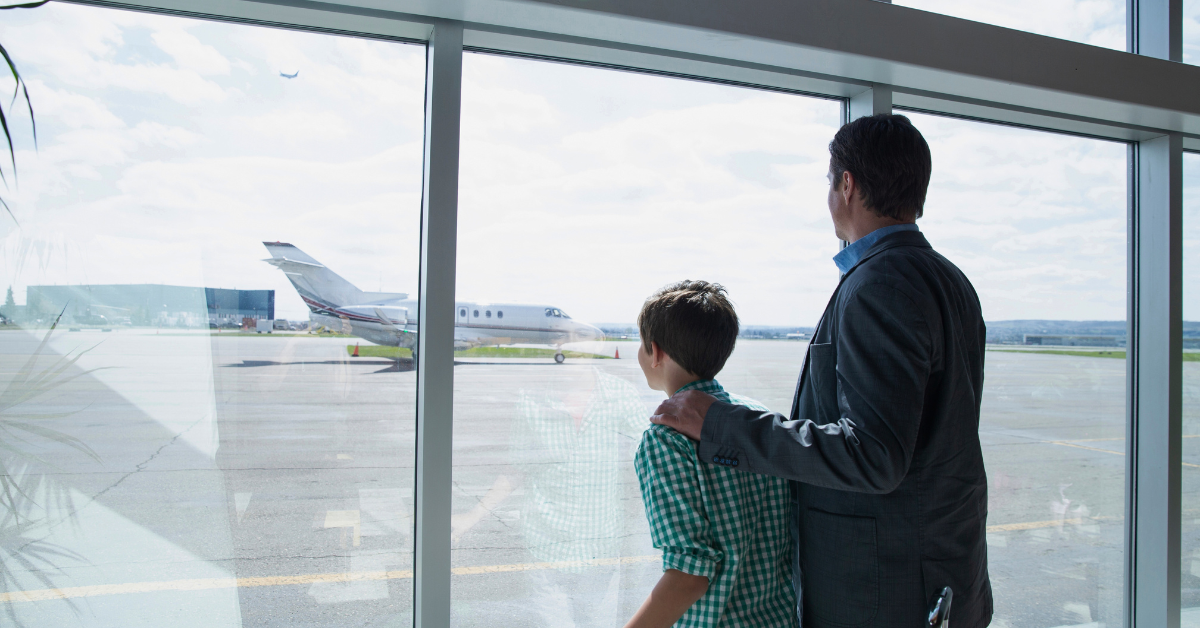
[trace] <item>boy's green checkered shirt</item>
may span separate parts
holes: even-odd
[[[654,424],[645,432],[634,460],[655,548],[662,549],[663,567],[709,578],[708,592],[684,614],[675,627],[720,627],[793,628],[798,626],[795,594],[791,582],[792,542],[789,529],[790,490],[786,480],[737,471],[732,468],[701,463],[694,443],[670,428]],[[767,411],[765,407],[750,399],[726,393],[714,379],[690,383],[678,391],[697,390],[713,395],[717,400]]]

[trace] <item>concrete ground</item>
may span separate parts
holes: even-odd
[[[0,458],[21,485],[0,512],[1,622],[37,626],[411,626],[415,375],[410,362],[346,357],[347,340],[289,336],[252,337],[120,330],[55,334],[32,370],[63,369],[38,382],[18,375],[42,334],[0,331],[0,426],[9,429]],[[644,386],[631,342],[584,348],[621,354],[621,360],[461,360],[455,368],[453,569],[453,609],[455,626],[620,626],[640,603],[661,571],[651,545],[631,460],[646,419],[662,396]],[[1124,360],[989,351],[981,435],[990,482],[989,557],[998,626],[1119,625],[1122,597],[1125,367]],[[804,352],[802,342],[742,341],[720,378],[726,388],[787,411]],[[1184,467],[1184,606],[1200,606],[1200,516],[1200,468]],[[1200,363],[1186,363],[1185,435],[1200,435]],[[1184,463],[1200,465],[1200,441],[1185,438]],[[23,421],[38,432],[15,429]]]

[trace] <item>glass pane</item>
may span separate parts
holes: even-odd
[[[1190,64],[1200,64],[1200,1],[1194,0],[1183,0],[1183,62]]]
[[[1182,626],[1200,626],[1200,362],[1200,315],[1200,290],[1193,289],[1200,274],[1200,155],[1185,152],[1183,159],[1184,187],[1184,207],[1183,230],[1184,247],[1183,318],[1182,410],[1183,420],[1182,461],[1181,590]]]
[[[1126,213],[1126,149],[1124,145],[921,115],[910,116],[931,145],[934,171],[921,227],[935,248],[960,267],[975,285],[987,324],[988,345],[980,433],[989,480],[988,557],[995,602],[994,626],[1030,628],[1071,625],[1120,626],[1122,620],[1125,417]]]
[[[19,184],[2,191],[16,218],[0,214],[0,276],[9,290],[0,335],[0,479],[0,573],[7,621],[29,626],[253,626],[410,625],[415,375],[397,341],[417,310],[397,293],[416,292],[425,50],[421,47],[53,3],[31,11],[5,11],[0,36],[27,79],[38,124],[38,150],[33,151],[27,116],[8,119],[18,133]]]
[[[893,4],[1004,27],[1123,51],[1127,49],[1126,36],[1126,2],[1122,0],[1019,0],[1004,2],[981,0],[895,0]]]
[[[653,548],[632,460],[651,412],[664,395],[649,388],[637,362],[636,318],[644,299],[669,282],[692,278],[721,282],[728,288],[743,323],[743,336],[718,379],[729,390],[787,411],[805,350],[801,334],[812,330],[839,278],[830,258],[838,251],[825,203],[828,142],[840,122],[841,103],[659,77],[473,54],[464,59],[462,163],[458,251],[458,346],[455,375],[453,621],[456,626],[623,626],[662,574],[660,554]],[[563,342],[563,364],[555,364],[556,343]],[[504,312],[503,320],[485,318],[488,310]]]

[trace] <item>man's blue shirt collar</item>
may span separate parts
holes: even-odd
[[[865,253],[884,236],[901,231],[920,231],[916,223],[908,223],[883,227],[872,232],[849,245],[832,258],[842,274],[849,272],[862,258]]]

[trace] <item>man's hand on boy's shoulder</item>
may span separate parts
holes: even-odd
[[[662,402],[650,419],[652,423],[663,425],[674,429],[692,440],[699,441],[705,416],[710,407],[716,400],[713,396],[696,390],[689,390],[675,395]]]

